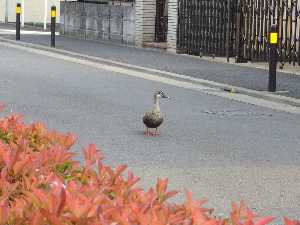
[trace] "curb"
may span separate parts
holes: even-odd
[[[164,49],[156,48],[146,43],[144,46],[129,45],[111,42],[110,41],[98,40],[97,41],[89,40],[90,41],[94,42],[98,42],[102,44],[107,44],[105,43],[111,44],[115,46],[125,47],[132,48],[141,49],[150,51],[161,52],[165,54],[172,55],[178,55],[190,58],[206,61],[216,63],[220,63],[228,65],[232,65],[244,68],[252,68],[267,71],[269,70],[268,65],[267,63],[263,64],[258,64],[255,62],[240,63],[236,63],[234,58],[230,58],[229,62],[226,61],[226,58],[220,57],[215,57],[213,58],[209,56],[203,56],[201,57],[193,55],[185,54],[179,54],[175,51],[177,50]],[[276,72],[288,75],[300,76],[300,71],[298,71],[294,70],[289,67],[283,70],[278,67]],[[25,23],[25,28],[29,31],[45,31],[35,26],[26,25]],[[82,39],[71,36],[63,34],[60,34],[60,36],[69,38],[77,40],[81,40]],[[0,26],[6,25],[6,24],[0,22]],[[48,28],[46,32],[51,32]],[[7,27],[11,28],[11,25]],[[45,45],[40,45],[43,46]]]
[[[61,54],[76,58],[104,64],[121,68],[134,70],[140,72],[150,73],[156,75],[164,77],[171,78],[183,81],[187,81],[191,83],[195,83],[212,88],[218,89],[222,91],[232,93],[232,94],[237,93],[246,95],[278,103],[282,103],[296,107],[300,107],[300,99],[292,98],[293,97],[282,96],[265,92],[258,91],[245,88],[207,80],[198,78],[191,77],[186,75],[180,74],[148,68],[119,62],[102,58],[69,51],[66,50],[53,48],[45,46],[8,39],[0,37],[0,42],[7,43],[19,46],[27,47],[54,53]]]
[[[244,68],[250,68],[262,70],[267,71],[269,70],[269,67],[267,63],[263,64],[259,64],[250,62],[244,63],[236,63],[234,59],[230,58],[229,62],[227,62],[225,58],[217,57],[213,58],[208,56],[202,56],[202,57],[184,54],[180,54],[183,55],[183,56],[195,59],[204,60],[209,62],[220,63],[228,65],[232,65]],[[283,70],[278,67],[277,70],[278,73],[286,74],[287,75],[291,75],[300,76],[300,71],[296,71],[288,68]]]

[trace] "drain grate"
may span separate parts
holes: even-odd
[[[230,116],[228,117],[235,116],[251,116],[258,117],[267,116],[271,116],[273,115],[269,113],[265,113],[250,111],[246,111],[234,109],[229,109],[227,110],[206,110],[202,111],[202,113],[211,115],[224,116]]]

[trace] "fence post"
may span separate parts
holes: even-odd
[[[20,30],[21,24],[20,19],[22,8],[21,10],[21,5],[19,2],[16,7],[16,40],[20,40]]]
[[[10,1],[6,0],[5,1],[5,22],[7,25],[8,21],[8,12],[9,8],[8,3]]]
[[[235,48],[236,63],[239,63],[240,61],[240,1],[238,0],[237,3],[236,19],[235,23],[236,21],[236,32],[235,36],[236,36],[235,40],[235,44],[236,50]]]
[[[269,76],[268,91],[271,92],[275,92],[276,90],[276,75],[278,56],[277,48],[278,46],[278,29],[277,25],[272,25],[270,29],[269,42],[270,49],[269,60]]]
[[[231,0],[227,0],[227,5],[228,3],[227,7],[228,13],[227,12],[228,17],[227,24],[226,42],[226,52],[227,62],[229,62],[229,47],[230,39],[229,41],[230,35],[230,30],[231,14],[231,6],[230,8],[231,4]]]
[[[55,34],[56,18],[56,6],[52,6],[51,9],[51,47],[55,47]]]
[[[244,17],[243,13],[242,6],[244,3],[242,0],[238,0],[237,5],[237,11],[236,24],[237,28],[236,37],[236,63],[246,63],[247,61],[243,54],[245,52],[243,51],[244,45],[244,40],[243,36],[244,26],[243,21],[244,23]]]

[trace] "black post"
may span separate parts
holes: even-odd
[[[227,9],[228,13],[227,17],[228,15],[227,25],[226,40],[226,52],[227,62],[229,62],[229,47],[230,39],[229,41],[230,35],[230,31],[231,15],[231,6],[230,8],[231,4],[231,1],[229,0],[227,0]]]
[[[51,9],[51,47],[55,47],[55,34],[56,18],[56,6],[52,6]]]
[[[269,40],[270,51],[269,54],[269,78],[268,91],[271,92],[276,92],[276,74],[278,58],[278,54],[277,50],[278,44],[278,29],[277,25],[272,25],[270,29]]]
[[[237,3],[236,8],[237,6],[236,19],[236,32],[235,36],[236,36],[235,42],[236,50],[235,54],[236,54],[235,58],[235,62],[237,63],[241,63],[241,58],[240,54],[241,50],[240,49],[241,31],[241,23],[240,25],[241,19],[239,18],[241,18],[240,1],[241,0],[238,0]]]
[[[19,2],[16,7],[16,40],[20,40],[20,30],[21,24],[20,20],[21,10],[21,5]]]

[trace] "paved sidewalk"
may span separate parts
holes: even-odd
[[[107,42],[97,42],[81,40],[62,36],[57,36],[56,43],[57,48],[71,51],[112,60],[144,67],[166,71],[222,83],[251,89],[261,91],[266,91],[268,82],[268,71],[254,67],[266,67],[266,64],[235,64],[225,63],[224,59],[201,59],[198,57],[194,57],[169,53],[157,50],[137,48],[132,46],[123,46],[119,44]],[[279,72],[277,78],[278,94],[296,98],[300,98],[300,76],[292,73],[283,73]],[[50,42],[50,36],[39,30],[35,32],[27,32],[33,29],[27,29],[21,36],[21,41],[31,43],[49,46]],[[15,39],[14,27],[0,24],[0,37]],[[300,66],[293,67],[288,66],[288,69],[300,74]]]

